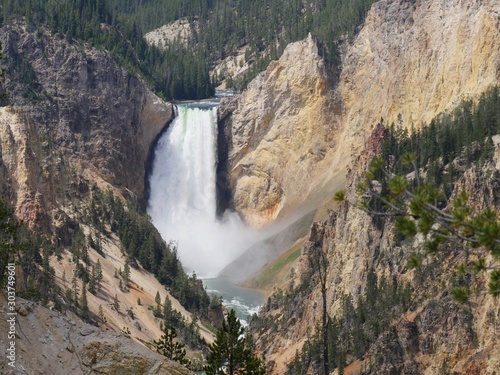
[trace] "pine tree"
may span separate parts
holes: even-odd
[[[329,374],[329,352],[328,329],[330,318],[327,309],[327,289],[328,263],[327,255],[319,248],[313,248],[313,251],[308,256],[309,265],[319,279],[320,288],[322,296],[322,321],[323,343],[323,370],[325,374]]]
[[[124,266],[123,275],[122,273],[125,289],[129,286],[130,274],[131,273],[128,259],[127,259]]]
[[[65,297],[68,303],[73,304],[73,292],[72,290],[68,288],[65,293]]]
[[[102,266],[99,259],[98,258],[96,265],[96,287],[98,292],[100,292],[103,279],[103,275]]]
[[[206,359],[208,364],[204,367],[207,375],[212,375],[219,374],[222,367],[226,366],[228,375],[242,374],[265,375],[265,364],[254,354],[251,336],[243,336],[244,330],[239,320],[232,309],[223,322],[222,327],[217,331],[215,342],[209,345],[210,352]]]
[[[160,317],[161,315],[161,297],[159,291],[157,291],[155,298],[156,305],[153,310],[153,313],[155,317]]]
[[[119,302],[117,296],[117,294],[115,294],[113,302],[113,307],[118,313],[120,309],[120,307]]]
[[[189,365],[189,361],[186,356],[186,352],[184,348],[185,345],[179,342],[173,341],[177,338],[177,333],[174,327],[172,326],[165,325],[163,329],[162,328],[163,334],[159,340],[153,342],[156,346],[158,352],[164,356],[170,359],[178,362],[185,366]]]
[[[166,326],[172,323],[172,305],[170,300],[167,295],[165,298],[163,306],[163,315]]]
[[[448,250],[447,244],[451,242],[459,243],[464,248],[481,248],[484,252],[477,261],[470,260],[458,266],[457,275],[463,275],[470,270],[474,274],[482,272],[488,274],[489,278],[486,288],[489,293],[496,297],[500,296],[500,269],[493,261],[489,266],[484,255],[489,253],[495,261],[500,259],[500,220],[497,213],[490,208],[477,212],[468,202],[467,194],[463,191],[459,194],[443,209],[438,204],[444,195],[442,191],[435,185],[420,180],[416,162],[418,158],[417,154],[412,153],[403,155],[403,163],[412,165],[415,173],[416,187],[411,184],[404,175],[394,173],[385,167],[385,160],[379,156],[373,159],[364,175],[364,179],[357,185],[357,192],[360,197],[358,207],[373,216],[394,217],[396,230],[408,238],[414,237],[417,233],[421,233],[426,240],[425,247],[425,254],[417,253],[410,256],[407,262],[408,268],[416,268],[422,263],[424,256],[435,256]],[[468,285],[454,288],[451,293],[452,298],[459,302],[467,302],[470,293]],[[381,180],[383,195],[373,188],[376,175],[382,175]],[[373,201],[381,202],[386,206],[382,209],[373,209]],[[336,199],[343,200],[344,193],[336,195]]]
[[[90,264],[90,258],[88,254],[88,248],[86,244],[84,243],[83,243],[81,251],[81,258],[87,266],[88,265]]]
[[[76,269],[75,272],[74,271],[72,281],[73,293],[73,299],[75,307],[77,307],[78,309],[79,303],[79,298],[77,280]]]
[[[87,285],[84,281],[82,288],[82,291],[80,299],[80,307],[81,315],[84,319],[88,317],[89,310],[88,306],[87,293]]]
[[[103,310],[101,303],[99,306],[99,312],[98,310],[99,318],[102,322],[106,322],[106,320]]]
[[[94,266],[92,266],[92,268],[88,286],[88,289],[90,293],[95,294],[96,292],[96,270]]]

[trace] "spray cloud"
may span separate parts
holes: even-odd
[[[221,220],[216,220],[216,174],[217,152],[217,110],[216,106],[206,109],[182,105],[177,108],[177,116],[157,144],[150,182],[150,197],[148,205],[148,212],[153,222],[165,240],[177,242],[179,256],[185,268],[189,271],[195,271],[202,276],[213,276],[250,246],[263,237],[254,231],[246,227],[235,213],[226,213]]]

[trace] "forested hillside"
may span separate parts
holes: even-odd
[[[24,18],[30,28],[46,27],[65,36],[69,41],[83,41],[107,50],[129,71],[140,74],[157,93],[168,99],[198,99],[214,95],[214,85],[226,77],[209,77],[209,71],[217,62],[233,53],[242,46],[246,46],[245,60],[252,62],[251,69],[235,81],[229,80],[229,85],[241,89],[273,60],[279,57],[288,43],[302,39],[310,32],[318,36],[323,46],[323,52],[333,67],[337,65],[342,44],[356,33],[357,28],[362,22],[373,0],[356,0],[347,2],[339,0],[316,0],[306,3],[300,0],[287,1],[209,0],[178,1],[172,0],[130,1],[108,0],[49,1],[39,0],[2,0],[1,17],[2,23]],[[187,18],[193,25],[194,34],[187,45],[175,42],[164,51],[148,46],[143,37],[146,32],[183,17]]]
[[[255,61],[250,71],[233,83],[236,88],[241,89],[261,71],[265,69],[269,62],[278,58],[289,43],[303,39],[310,31],[319,38],[324,47],[323,51],[332,64],[338,63],[341,45],[356,33],[357,28],[362,22],[374,0],[356,0],[347,2],[339,0],[314,0],[306,3],[300,0],[287,1],[262,0],[230,0],[192,1],[188,2],[159,0],[151,1],[144,5],[137,1],[121,2],[117,0],[110,0],[114,8],[134,18],[143,30],[150,30],[180,18],[186,17],[197,26],[192,28],[197,31],[191,42],[192,48],[208,58],[213,63],[230,55],[242,46],[246,46],[245,59]],[[216,77],[221,79],[226,77]]]
[[[202,55],[202,51],[190,49],[178,48],[163,52],[154,47],[149,47],[143,37],[143,31],[136,21],[134,16],[124,14],[105,0],[54,1],[36,0],[4,0],[2,6],[1,15],[2,25],[17,19],[24,19],[30,29],[36,29],[42,27],[47,27],[53,32],[62,34],[71,42],[83,41],[89,43],[93,46],[107,50],[123,66],[132,73],[141,75],[155,92],[166,99],[197,99],[211,96],[214,92],[209,76],[209,67],[206,56]],[[35,76],[32,81],[27,83],[32,85],[35,81]]]

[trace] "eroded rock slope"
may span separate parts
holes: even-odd
[[[144,198],[146,165],[151,146],[156,137],[172,116],[172,108],[151,92],[139,78],[133,76],[117,65],[107,52],[77,44],[69,44],[63,37],[49,35],[48,31],[28,32],[23,24],[13,24],[2,27],[0,34],[4,57],[0,62],[6,69],[4,88],[9,94],[8,106],[1,109],[1,144],[2,174],[0,178],[0,185],[15,203],[16,214],[31,226],[51,226],[51,219],[61,214],[61,206],[68,206],[71,200],[85,194],[92,185],[113,186],[120,194],[140,201]]]
[[[310,35],[307,39],[289,45],[280,59],[271,63],[266,71],[253,80],[237,100],[228,125],[229,161],[229,177],[234,207],[246,220],[250,225],[257,227],[262,226],[276,219],[283,210],[288,212],[304,203],[309,196],[320,188],[336,169],[334,159],[334,149],[340,126],[340,110],[335,104],[331,81],[315,38]]]
[[[41,374],[64,375],[95,374],[124,375],[153,374],[176,375],[192,374],[186,368],[160,355],[149,350],[122,333],[110,330],[103,330],[97,327],[83,323],[78,318],[65,316],[42,307],[33,302],[17,299],[16,358],[15,369],[8,365],[4,355],[0,360],[0,372],[5,375],[16,374]],[[4,315],[6,311],[7,302],[4,296],[0,294],[0,311]],[[0,322],[1,333],[8,332],[9,326],[4,318]],[[4,354],[8,348],[5,340],[0,340],[0,349]]]

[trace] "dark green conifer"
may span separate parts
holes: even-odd
[[[165,325],[162,330],[163,334],[159,340],[155,340],[153,341],[156,346],[158,352],[164,356],[170,359],[180,363],[185,366],[189,365],[189,360],[186,355],[185,345],[179,342],[174,341],[177,337],[177,332],[173,326]]]
[[[241,374],[265,375],[265,364],[254,354],[253,349],[252,341],[250,336],[243,336],[244,330],[239,320],[236,316],[234,310],[231,310],[222,324],[222,326],[217,332],[215,342],[209,345],[210,352],[207,358],[207,366],[205,366],[206,375],[213,375],[218,374],[223,367],[227,368],[226,373],[230,375]]]

